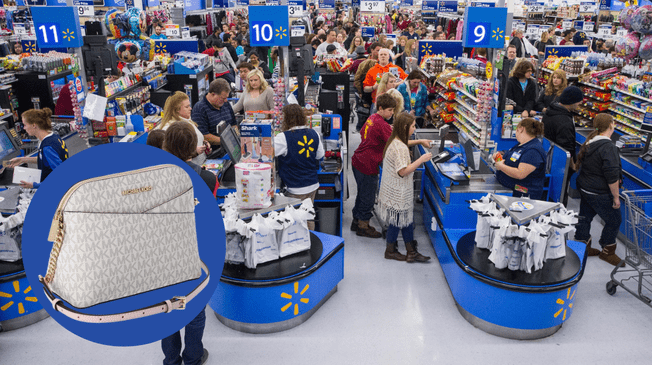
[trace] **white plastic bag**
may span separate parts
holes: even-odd
[[[237,204],[239,208],[248,209],[256,209],[269,207],[271,204],[271,198],[273,194],[271,183],[271,166],[267,164],[247,163],[239,163],[235,165],[236,177]]]
[[[245,262],[245,242],[252,232],[249,231],[246,223],[238,218],[237,212],[230,210],[225,212],[224,221],[226,241],[226,245],[225,262],[233,264],[241,264]]]
[[[245,246],[245,265],[249,268],[254,269],[260,264],[278,259],[279,254],[275,230],[278,224],[263,217],[259,214],[255,214],[252,218],[251,222],[247,225],[251,233]]]
[[[288,206],[282,214],[290,223],[283,229],[279,245],[280,257],[284,257],[296,253],[309,250],[311,246],[310,233],[306,222],[314,217],[314,215],[303,209],[296,209],[290,206]]]

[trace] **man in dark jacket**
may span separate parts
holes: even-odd
[[[238,56],[235,49],[231,44],[230,42],[231,38],[231,34],[227,33],[224,36],[224,40],[223,42],[232,59],[236,62],[238,61]]]
[[[214,33],[210,35],[204,40],[206,47],[207,48],[211,48],[213,43],[218,40],[222,41],[219,35],[221,33],[221,29],[219,27],[215,27],[214,29]]]
[[[544,127],[544,135],[549,141],[558,145],[570,153],[572,159],[575,160],[576,140],[576,135],[572,112],[574,109],[575,111],[583,99],[582,91],[578,87],[570,86],[563,90],[558,102],[554,102],[547,111],[542,120]]]

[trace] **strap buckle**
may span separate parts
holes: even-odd
[[[173,309],[181,310],[185,310],[186,308],[186,297],[184,296],[174,296],[173,299],[179,302],[179,307]]]

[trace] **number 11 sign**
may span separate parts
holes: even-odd
[[[249,19],[250,47],[256,47],[289,46],[290,39],[288,5],[282,6],[249,6]]]
[[[505,43],[506,29],[507,8],[490,8],[470,7],[465,10],[463,37],[464,47],[502,48],[504,48]]]

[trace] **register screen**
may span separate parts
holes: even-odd
[[[4,130],[0,130],[0,160],[2,160],[7,156],[17,151],[13,144],[11,140],[11,137],[8,135],[7,130],[3,129]]]

